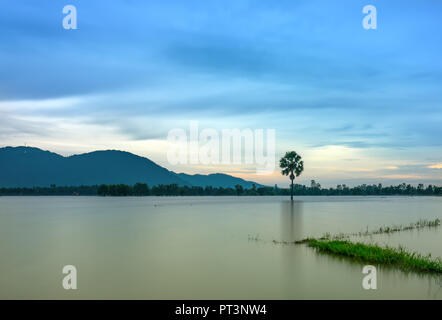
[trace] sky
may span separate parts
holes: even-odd
[[[29,145],[67,156],[97,150],[118,149],[144,156],[173,171],[202,174],[221,172],[266,184],[284,186],[290,182],[276,168],[273,174],[256,175],[255,166],[243,163],[226,165],[183,164],[173,165],[167,160],[168,134],[172,129],[181,128],[188,131],[190,121],[198,121],[199,128],[228,129],[274,129],[276,133],[276,160],[289,150],[296,150],[304,159],[305,169],[297,182],[308,183],[313,179],[325,186],[340,184],[382,183],[387,184],[409,183],[442,184],[442,18],[442,2],[435,0],[360,0],[195,1],[150,1],[120,0],[112,1],[6,0],[0,6],[0,147]],[[77,30],[63,29],[63,7],[70,4],[77,8]],[[377,10],[377,29],[364,29],[362,7],[373,4]]]

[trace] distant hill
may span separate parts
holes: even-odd
[[[178,174],[158,165],[149,159],[126,152],[114,150],[99,151],[66,157],[36,148],[26,147],[6,147],[0,149],[0,187],[31,187],[38,186],[43,187],[52,185],[65,186],[93,185],[106,184],[127,184],[132,185],[138,182],[146,183],[150,186],[161,184],[173,184],[195,186],[234,187],[237,183],[248,189],[253,183],[242,179],[223,174],[197,175]]]

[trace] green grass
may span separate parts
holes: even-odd
[[[425,256],[415,252],[410,252],[401,246],[399,248],[383,247],[373,244],[354,243],[346,240],[352,236],[369,236],[381,234],[389,234],[399,232],[419,229],[439,227],[441,224],[440,218],[433,220],[420,220],[405,226],[399,225],[389,227],[385,226],[372,231],[366,231],[354,233],[341,233],[333,235],[327,233],[319,238],[307,238],[295,241],[279,241],[273,240],[273,244],[305,244],[316,249],[321,252],[342,256],[369,263],[395,266],[405,271],[411,271],[435,273],[439,274],[442,273],[442,261],[440,257],[432,258],[431,255]]]
[[[330,240],[304,239],[308,246],[315,248],[319,251],[351,258],[368,263],[396,266],[405,271],[411,271],[435,273],[442,274],[442,262],[441,258],[432,258],[431,255],[425,256],[415,252],[408,252],[404,247],[394,248],[389,247],[383,248],[376,245],[371,245],[360,243],[353,243],[349,241],[341,240]]]

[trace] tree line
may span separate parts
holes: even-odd
[[[58,195],[123,196],[278,196],[276,195],[286,196],[291,194],[291,188],[267,187],[257,187],[254,185],[248,189],[238,185],[233,188],[214,187],[208,186],[204,187],[192,186],[180,186],[176,184],[149,186],[144,183],[137,183],[134,185],[118,184],[93,186],[59,186],[24,188],[0,188],[0,196],[15,195],[43,196]],[[318,183],[312,180],[310,186],[298,184],[293,184],[293,193],[295,196],[306,195],[323,195],[327,196],[338,195],[412,195],[422,196],[442,195],[442,186],[427,185],[426,187],[422,184],[415,186],[403,183],[395,186],[383,186],[382,184],[372,185],[363,184],[355,187],[349,187],[344,184],[340,184],[335,187],[324,188]]]

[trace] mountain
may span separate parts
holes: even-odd
[[[146,182],[150,185],[175,183],[181,185],[189,185],[174,173],[156,164],[148,159],[126,152],[112,150],[106,151],[99,151],[66,157],[36,148],[22,147],[8,147],[0,149],[0,187],[19,187],[48,186],[52,184],[64,186],[92,185],[101,184],[134,184],[138,182]]]
[[[253,183],[242,179],[223,174],[197,175],[178,174],[158,165],[149,159],[126,152],[114,150],[99,151],[66,157],[36,148],[26,147],[6,147],[0,149],[0,187],[29,187],[38,186],[43,187],[52,185],[65,186],[93,185],[106,184],[125,184],[132,185],[138,182],[146,183],[150,186],[161,184],[173,184],[195,186],[234,187],[237,183],[248,189]]]
[[[234,177],[229,175],[217,173],[216,174],[202,175],[200,174],[190,175],[182,173],[179,173],[178,176],[189,183],[194,186],[199,186],[204,187],[208,186],[217,187],[221,187],[226,188],[230,187],[234,188],[237,184],[242,186],[244,188],[248,189],[252,188],[253,184],[257,187],[261,187],[262,185],[256,183],[251,181],[247,181],[240,178]]]

